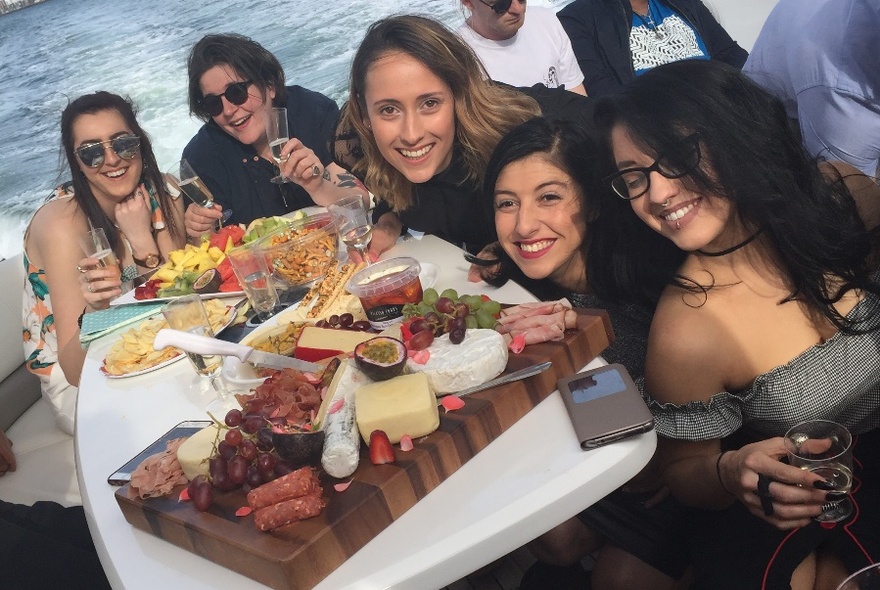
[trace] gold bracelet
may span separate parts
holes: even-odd
[[[722,457],[729,451],[722,451],[719,455],[716,461],[716,473],[719,483],[724,491],[731,496],[736,497],[736,495],[727,488],[723,481],[720,470],[720,465]]]

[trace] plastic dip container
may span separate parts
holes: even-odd
[[[417,303],[421,301],[423,293],[419,275],[421,268],[417,260],[407,257],[398,257],[372,264],[353,275],[346,286],[346,290],[359,298],[372,328],[380,331],[401,320],[403,316],[403,306],[407,303]]]

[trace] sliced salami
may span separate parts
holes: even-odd
[[[284,501],[314,493],[321,490],[318,478],[311,467],[305,466],[250,491],[247,496],[247,500],[250,507],[256,510]]]
[[[309,494],[259,509],[254,512],[254,521],[257,528],[262,531],[269,531],[297,521],[318,516],[325,504],[321,496],[321,489]]]

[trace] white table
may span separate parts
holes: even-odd
[[[638,472],[652,456],[657,442],[653,432],[593,451],[581,451],[558,392],[551,395],[360,550],[316,587],[321,590],[399,588],[427,589],[445,586],[511,551],[599,500]],[[200,418],[211,395],[199,387],[190,365],[183,361],[150,374],[110,381],[98,372],[103,353],[112,341],[112,336],[94,343],[83,368],[77,411],[76,451],[78,477],[88,521],[101,561],[113,588],[232,588],[237,590],[264,586],[127,524],[113,496],[116,489],[105,482],[108,475],[179,421]],[[440,265],[437,286],[471,293],[482,292],[508,304],[533,300],[529,293],[513,283],[498,289],[466,282],[467,265],[458,249],[432,236],[400,243],[385,256],[408,255]],[[598,358],[590,367],[604,364]]]

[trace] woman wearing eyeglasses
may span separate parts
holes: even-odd
[[[237,34],[211,34],[204,37],[193,46],[188,59],[189,97],[190,112],[206,123],[184,149],[183,155],[211,191],[217,203],[213,209],[189,205],[186,212],[187,233],[192,237],[198,237],[214,228],[224,209],[233,211],[229,223],[248,223],[257,218],[283,214],[311,205],[327,205],[346,195],[364,192],[353,176],[332,161],[328,148],[339,113],[337,104],[323,95],[296,85],[286,86],[284,72],[276,57],[253,40]],[[278,174],[270,152],[265,120],[273,107],[287,107],[290,138],[281,152],[286,158],[280,171],[293,182],[274,184],[270,180]]]
[[[846,574],[872,562],[880,555],[880,435],[880,286],[867,229],[878,227],[877,185],[844,165],[817,167],[790,130],[784,106],[732,68],[715,62],[684,61],[655,68],[630,84],[597,111],[619,171],[607,181],[642,223],[628,228],[631,250],[618,261],[618,275],[630,291],[644,287],[645,274],[636,267],[665,262],[661,254],[643,247],[642,237],[652,230],[674,243],[686,256],[676,272],[669,274],[652,322],[646,361],[645,385],[660,440],[654,462],[673,495],[691,508],[690,541],[694,577],[699,588],[834,588]],[[782,437],[790,427],[809,419],[828,419],[842,424],[858,436],[852,498],[857,508],[848,520],[830,528],[815,521],[826,503],[842,498],[822,476],[786,464]]]
[[[137,122],[132,104],[125,98],[104,91],[78,97],[64,109],[61,119],[62,145],[73,181],[56,190],[52,198],[34,214],[24,237],[25,291],[23,311],[27,368],[41,379],[44,395],[56,409],[59,427],[72,435],[76,392],[85,353],[79,341],[79,319],[86,311],[106,308],[110,300],[121,294],[121,284],[155,267],[167,254],[185,243],[182,201],[170,195],[156,163],[149,138]],[[119,264],[119,269],[99,268],[97,259],[85,258],[81,240],[89,230],[103,228]]]
[[[407,15],[383,19],[371,25],[353,60],[349,102],[344,110],[335,148],[337,160],[345,163],[380,200],[374,211],[374,227],[370,251],[374,256],[391,247],[405,226],[420,232],[431,233],[475,253],[493,240],[493,232],[478,213],[482,179],[489,156],[504,133],[521,123],[540,114],[586,120],[593,114],[591,100],[559,88],[516,89],[490,81],[472,50],[454,33],[432,19]]]

